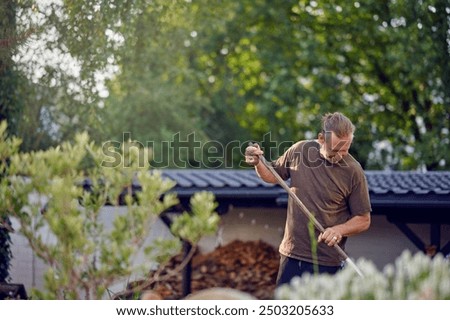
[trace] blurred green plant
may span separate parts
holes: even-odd
[[[347,267],[335,275],[322,274],[313,276],[308,274],[292,280],[290,284],[283,286],[276,290],[275,299],[297,299],[301,300],[308,299],[362,299],[366,300],[377,299],[390,300],[421,299],[446,300],[450,299],[450,262],[439,253],[433,259],[420,252],[413,254],[405,250],[395,263],[387,265],[380,273],[372,262],[361,258],[356,263],[365,274],[363,279],[357,276],[352,268]]]
[[[317,251],[318,243],[318,242],[315,230],[316,230],[314,223],[312,219],[310,219],[308,223],[308,231],[311,243],[311,249],[312,257],[314,264],[313,263],[314,274],[319,274],[318,259]]]
[[[169,192],[175,182],[162,178],[160,173],[149,169],[148,151],[122,144],[120,165],[112,166],[101,166],[105,156],[103,150],[91,142],[87,134],[78,134],[74,143],[65,142],[58,146],[44,151],[25,153],[17,153],[19,141],[15,139],[5,139],[6,124],[0,126],[0,150],[2,169],[8,169],[0,186],[0,212],[8,214],[18,219],[20,226],[19,232],[26,237],[33,252],[49,266],[45,274],[44,291],[34,290],[31,297],[41,299],[102,299],[110,286],[137,273],[147,273],[150,267],[163,263],[180,251],[182,239],[191,243],[194,247],[201,236],[215,231],[219,220],[215,210],[214,197],[208,193],[195,194],[191,202],[192,214],[186,212],[173,221],[178,227],[173,229],[174,239],[159,239],[149,245],[145,244],[156,218],[163,212],[179,203],[176,195]],[[115,210],[112,224],[109,228],[106,223],[103,208],[108,205],[117,208],[126,206],[126,213]],[[148,264],[135,266],[132,261],[141,251],[146,255]],[[138,181],[141,190],[133,194],[133,186]],[[9,163],[7,167],[2,165],[5,161]]]
[[[0,144],[0,190],[3,190],[0,193],[0,282],[7,282],[9,279],[9,274],[10,262],[12,257],[10,248],[11,244],[10,232],[11,230],[10,221],[7,213],[2,206],[9,193],[7,176],[8,174],[8,167],[9,158],[18,151],[19,146],[21,142],[20,139],[8,137],[6,133],[7,127],[6,122],[0,122],[0,140],[5,143]]]

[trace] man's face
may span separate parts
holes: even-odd
[[[320,152],[328,161],[332,163],[336,163],[349,153],[349,150],[353,140],[353,134],[340,138],[336,136],[334,132],[328,132],[324,133],[319,133],[319,143],[321,144],[321,148]]]

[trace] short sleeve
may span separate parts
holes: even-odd
[[[348,205],[352,216],[361,215],[372,212],[370,200],[367,180],[363,171],[362,168],[358,168],[354,176],[352,190],[349,196],[348,201]]]
[[[291,176],[290,168],[295,161],[295,156],[300,156],[300,154],[298,154],[300,148],[298,147],[303,144],[300,142],[298,142],[293,145],[280,157],[275,161],[271,163],[277,173],[281,176],[283,180],[288,180]]]

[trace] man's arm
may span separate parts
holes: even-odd
[[[318,242],[325,242],[328,246],[333,246],[341,241],[343,237],[346,237],[355,235],[365,231],[369,228],[371,221],[370,213],[364,213],[366,214],[354,216],[346,222],[326,229],[319,235]]]
[[[277,180],[271,171],[260,161],[259,162],[255,167],[255,170],[258,176],[264,181],[268,183],[272,183],[275,184],[279,182]]]
[[[260,161],[259,156],[263,155],[263,152],[257,144],[252,145],[247,147],[245,153],[245,160],[248,165],[253,165],[258,176],[264,181],[268,183],[272,183],[276,184],[277,180],[270,170]]]

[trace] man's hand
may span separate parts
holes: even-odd
[[[254,166],[258,165],[259,161],[259,156],[263,154],[263,151],[262,151],[257,143],[255,143],[248,146],[245,151],[245,162],[250,165]]]
[[[318,238],[318,242],[323,242],[329,246],[333,246],[341,241],[343,237],[341,233],[336,229],[338,228],[326,228],[322,234],[321,232]]]
[[[325,229],[324,232],[319,235],[318,242],[324,242],[329,246],[333,246],[341,241],[343,237],[346,237],[358,234],[368,229],[370,225],[371,221],[370,212],[363,214],[354,216],[343,224],[333,226]]]

